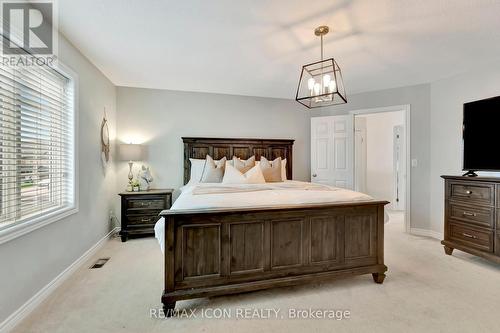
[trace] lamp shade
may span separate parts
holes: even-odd
[[[144,146],[139,144],[120,144],[119,147],[118,155],[120,160],[131,161],[141,161],[144,157]]]

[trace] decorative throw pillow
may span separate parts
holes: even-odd
[[[259,165],[265,178],[266,182],[281,182],[283,181],[281,173],[282,173],[282,166],[281,168],[282,162],[281,157],[276,158],[276,159],[271,162],[266,159],[266,158],[262,156]]]
[[[200,183],[218,183],[222,182],[223,177],[226,163],[226,157],[224,157],[218,161],[214,161],[211,156],[207,155],[206,158],[205,165],[201,179]]]
[[[199,183],[202,177],[204,168],[206,161],[206,159],[197,159],[189,158],[191,166],[190,171],[190,175],[189,184]]]
[[[287,179],[287,173],[286,169],[287,159],[282,159],[281,164],[281,175],[282,181],[288,180]],[[260,161],[255,161],[256,165],[260,165]]]
[[[226,165],[226,168],[222,182],[228,184],[260,184],[266,182],[261,169],[258,165],[253,167],[245,173],[243,173],[231,165]]]
[[[255,165],[255,156],[250,157],[246,160],[241,160],[241,159],[234,156],[233,157],[232,162],[232,166],[242,173],[243,174],[254,167]]]

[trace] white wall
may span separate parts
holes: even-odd
[[[431,169],[429,186],[430,190],[430,205],[431,203],[430,230],[443,234],[444,206],[444,182],[439,176],[444,175],[462,175],[462,131],[463,103],[500,95],[500,70],[497,65],[493,64],[489,66],[477,69],[473,72],[467,73],[439,81],[431,84]],[[480,175],[491,175],[500,176],[500,173],[480,173]],[[498,147],[491,147],[493,153],[498,153]]]
[[[0,324],[4,320],[51,281],[111,230],[108,219],[109,211],[116,205],[116,183],[114,166],[112,162],[105,170],[102,166],[100,155],[100,125],[104,107],[106,107],[111,138],[115,137],[115,115],[116,89],[110,81],[85,58],[64,37],[59,38],[59,59],[79,75],[78,106],[79,178],[79,212],[75,214],[0,245],[0,293],[1,297],[0,308]]]
[[[119,115],[117,121],[118,139],[124,142],[143,143],[147,145],[149,158],[145,163],[150,165],[154,176],[153,186],[157,188],[172,187],[178,189],[183,183],[183,146],[181,136],[252,138],[272,138],[295,139],[293,154],[293,179],[306,180],[310,179],[310,139],[309,110],[292,100],[191,92],[117,87],[117,107]],[[118,168],[118,180],[119,188],[125,188],[127,181],[128,165],[121,161]],[[139,166],[137,165],[134,170],[134,176]]]
[[[394,164],[393,134],[394,126],[400,125],[404,125],[404,115],[402,110],[395,112],[389,112],[379,113],[362,116],[356,116],[356,119],[361,118],[366,119],[366,148],[367,152],[366,157],[366,193],[378,199],[388,200],[392,202],[394,198],[394,181],[395,173],[393,162]]]
[[[348,96],[348,103],[343,105],[317,109],[312,111],[312,116],[323,116],[345,114],[353,110],[408,104],[411,104],[411,159],[417,159],[418,166],[411,169],[411,228],[428,229],[430,225],[429,221],[430,213],[429,189],[430,173],[430,84],[418,85],[356,94]]]

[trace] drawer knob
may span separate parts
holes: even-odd
[[[462,235],[468,238],[477,239],[477,237],[469,234],[467,233],[462,233]]]
[[[472,193],[472,191],[470,190],[466,190],[465,193],[469,195],[473,194]]]
[[[477,217],[475,216],[478,214],[469,212],[464,211],[463,214],[465,216]]]

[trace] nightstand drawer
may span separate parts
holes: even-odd
[[[467,201],[494,206],[494,185],[486,183],[480,183],[472,185],[470,183],[458,182],[449,182],[449,194],[451,200],[456,200]]]
[[[152,209],[161,210],[165,209],[166,205],[165,200],[161,199],[150,199],[130,198],[127,202],[127,208],[131,208]]]
[[[137,224],[153,224],[157,222],[160,218],[160,216],[156,215],[152,215],[148,216],[140,215],[135,216],[133,215],[127,215],[128,224],[132,225]]]
[[[485,227],[492,228],[494,227],[494,209],[489,207],[472,206],[452,204],[450,202],[449,207],[449,216],[451,219],[458,220],[465,223],[469,223],[481,225]]]
[[[467,226],[463,226],[459,224],[450,223],[449,227],[450,229],[449,231],[450,239],[458,242],[465,243],[467,246],[479,249],[480,250],[488,252],[493,252],[493,244],[494,232],[478,228]]]
[[[126,216],[135,216],[142,215],[140,216],[149,215],[159,215],[159,213],[164,209],[146,209],[136,208],[126,209]]]
[[[125,242],[130,235],[150,235],[154,234],[154,225],[160,218],[159,214],[162,210],[169,209],[172,203],[172,189],[156,189],[147,191],[135,192],[123,192],[119,194],[121,197],[121,228],[120,233],[122,242]]]

